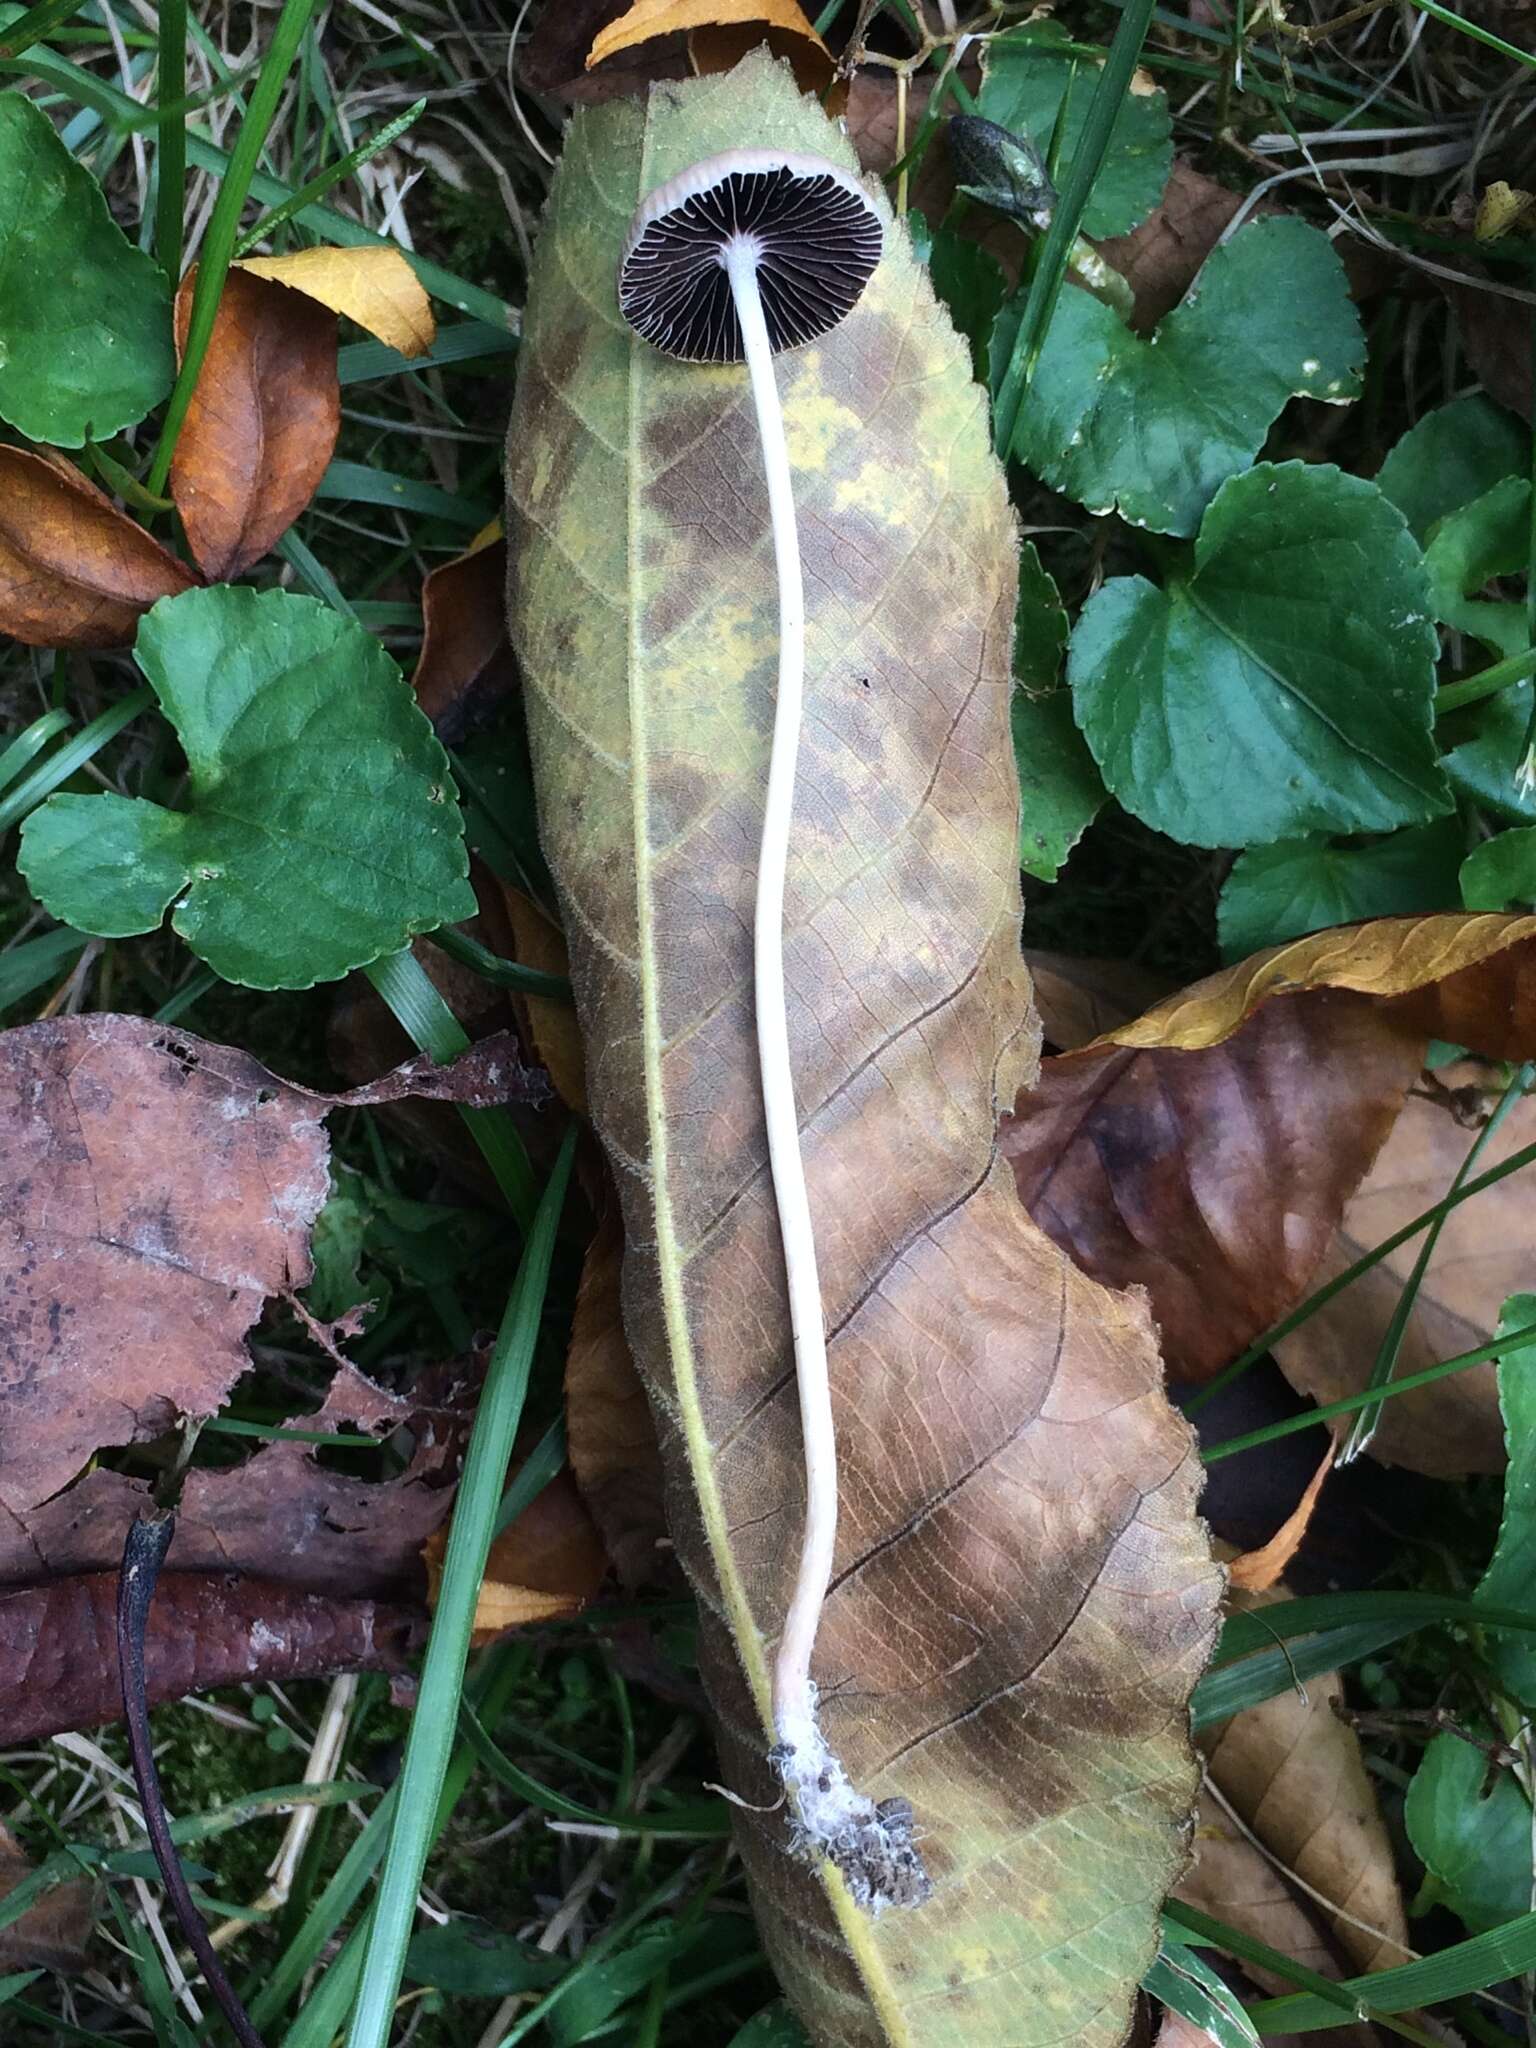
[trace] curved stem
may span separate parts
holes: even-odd
[[[798,1571],[773,1670],[773,1713],[778,1739],[798,1746],[813,1736],[815,1723],[809,1664],[832,1570],[838,1510],[835,1442],[820,1288],[790,1063],[784,977],[784,890],[804,687],[804,604],[802,571],[790,473],[773,360],[757,284],[755,246],[745,239],[732,242],[726,260],[756,407],[772,526],[780,606],[778,683],[759,863],[754,932],[756,1022],[769,1156],[785,1263],[805,1460],[806,1513]]]

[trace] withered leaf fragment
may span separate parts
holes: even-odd
[[[864,1915],[832,1873],[796,1862],[768,1768],[768,1665],[800,1543],[802,1449],[753,1038],[751,915],[778,627],[769,525],[744,374],[673,363],[603,316],[631,211],[643,192],[714,151],[761,141],[853,161],[821,110],[759,53],[733,71],[581,115],[571,128],[537,253],[509,445],[511,616],[528,695],[544,845],[560,891],[587,1054],[589,1097],[624,1207],[624,1320],[658,1420],[674,1542],[701,1600],[701,1653],[730,1786],[765,1810],[736,1816],[761,1926],[786,1989],[817,2042],[851,2048],[1017,2038],[1021,2012],[1083,2048],[1121,2039],[1194,1788],[1180,1717],[1212,1632],[1215,1579],[1195,1518],[1189,1436],[1164,1405],[1145,1312],[1090,1285],[1020,1214],[992,1144],[994,1089],[1011,1093],[1032,1067],[1035,1037],[1018,950],[1017,814],[1007,718],[1015,568],[1011,516],[968,360],[898,228],[854,313],[814,347],[778,359],[809,595],[806,721],[790,859],[786,957],[790,1031],[828,1330],[844,1509],[816,1662],[827,1738],[868,1798],[911,1801],[935,1895],[915,1911]]]
[[[30,645],[108,649],[131,643],[143,613],[160,598],[189,589],[196,579],[188,569],[63,458],[0,445],[0,632]]]
[[[306,295],[235,268],[228,273],[204,361],[175,448],[169,484],[193,554],[209,581],[228,581],[243,574],[268,553],[310,501],[331,457],[340,423],[336,317]],[[178,358],[184,347],[197,272],[193,268],[183,280],[174,304]]]
[[[1305,1294],[1348,1200],[1388,1136],[1433,1035],[1500,1057],[1521,1058],[1536,1049],[1536,918],[1458,914],[1385,920],[1313,935],[1210,977],[1076,1051],[1047,1060],[1001,1126],[1001,1143],[1026,1208],[1083,1269],[1111,1286],[1147,1288],[1172,1376],[1200,1380],[1216,1373]]]

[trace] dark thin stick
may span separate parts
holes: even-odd
[[[175,1533],[175,1515],[165,1513],[132,1522],[127,1535],[121,1564],[116,1615],[119,1668],[132,1766],[144,1812],[146,1831],[171,1904],[207,1986],[225,2016],[241,2048],[265,2048],[221,1964],[190,1891],[172,1839],[152,1747],[145,1673],[145,1635],[159,1574]]]

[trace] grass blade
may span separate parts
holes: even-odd
[[[233,253],[234,260],[238,260],[277,229],[323,197],[335,186],[396,141],[410,128],[425,110],[428,101],[421,97],[371,137],[326,168],[264,214],[238,238]]]
[[[156,91],[162,115],[158,131],[156,171],[157,189],[154,240],[155,255],[174,292],[181,278],[186,173],[185,86],[186,79],[187,13],[186,0],[160,0],[158,15],[158,61]]]
[[[349,2033],[348,2048],[386,2048],[421,1881],[454,1739],[478,1591],[492,1539],[514,1435],[521,1416],[574,1149],[575,1125],[569,1127],[531,1227],[501,1329],[490,1359],[455,1504],[438,1601],[398,1787],[397,1803]]]

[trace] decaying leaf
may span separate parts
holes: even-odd
[[[409,357],[424,353],[433,343],[436,331],[428,297],[404,255],[394,246],[370,245],[355,247],[318,246],[279,256],[244,258],[238,268],[250,274],[288,286],[356,322],[382,342]]]
[[[1296,1555],[1305,1537],[1323,1487],[1332,1471],[1337,1442],[1332,1436],[1296,1507],[1270,1539],[1260,1547],[1233,1558],[1229,1567],[1229,1585],[1238,1591],[1251,1593],[1266,1592],[1277,1584]]]
[[[1503,1300],[1531,1280],[1532,1182],[1526,1169],[1453,1209],[1444,1222],[1399,1353],[1398,1375],[1405,1375],[1490,1341]],[[1489,1071],[1464,1062],[1416,1084],[1374,1165],[1344,1209],[1337,1235],[1312,1283],[1318,1286],[1447,1194],[1496,1098]],[[1385,1405],[1370,1450],[1382,1461],[1443,1478],[1502,1470],[1505,1452],[1494,1365],[1473,1367]],[[1324,1306],[1274,1349],[1281,1368],[1297,1390],[1324,1403],[1362,1388],[1422,1242],[1415,1238]],[[1536,1140],[1536,1100],[1517,1101],[1477,1162],[1481,1173]]]
[[[169,484],[194,557],[209,581],[233,580],[267,553],[309,502],[330,460],[341,422],[335,319],[311,297],[235,267],[227,277],[204,362],[175,449]],[[196,275],[195,267],[183,280],[174,305],[178,356],[183,349]]]
[[[569,1471],[557,1475],[494,1541],[477,1597],[472,1641],[481,1648],[511,1628],[570,1617],[590,1603],[606,1575],[607,1563],[601,1540]],[[427,1574],[429,1604],[436,1606],[449,1532],[445,1523],[430,1536],[423,1553]]]
[[[744,372],[683,366],[646,349],[608,311],[623,233],[641,193],[714,149],[770,141],[852,162],[852,152],[781,68],[756,56],[733,72],[577,116],[558,172],[535,265],[509,446],[512,627],[526,676],[544,841],[562,898],[596,1120],[622,1193],[625,1321],[659,1421],[676,1546],[697,1587],[726,1781],[764,1810],[737,1816],[764,1934],[789,1994],[819,2041],[848,2048],[1009,2038],[1026,2010],[1083,2048],[1121,2039],[1193,1790],[1179,1718],[1210,1638],[1215,1580],[1194,1518],[1189,1437],[1160,1399],[1152,1336],[1139,1301],[1103,1294],[1020,1217],[992,1148],[992,1100],[1028,1073],[1034,1048],[1018,946],[1017,819],[1007,720],[1015,568],[1010,518],[968,361],[897,227],[860,304],[839,329],[778,361],[808,573],[808,708],[788,893],[790,1031],[822,1266],[845,1507],[816,1665],[828,1737],[865,1793],[911,1800],[936,1893],[921,1909],[866,1917],[833,1873],[794,1862],[768,1770],[768,1664],[801,1535],[801,1444],[752,1040],[751,905],[777,630],[768,518]]]
[[[506,569],[505,542],[498,523],[478,536],[465,553],[430,570],[422,583],[423,639],[412,682],[419,704],[446,743],[459,741],[478,717],[514,687],[515,668],[507,636],[504,600]]]
[[[189,589],[195,580],[190,571],[65,460],[0,445],[0,631],[30,645],[103,648],[131,643],[142,614],[160,598]]]
[[[1053,1051],[1069,1051],[1111,1031],[1168,994],[1167,980],[1131,963],[1026,947],[1025,955],[1045,1045]]]
[[[310,1279],[309,1230],[329,1188],[323,1115],[340,1101],[381,1101],[414,1089],[483,1104],[504,1098],[519,1071],[504,1042],[484,1044],[451,1069],[421,1063],[343,1098],[314,1095],[277,1079],[248,1055],[139,1018],[95,1015],[31,1025],[0,1035],[0,1134],[9,1170],[0,1193],[0,1264],[5,1275],[5,1366],[0,1378],[0,1585],[115,1565],[126,1521],[148,1498],[144,1484],[102,1469],[69,1486],[100,1448],[154,1438],[181,1418],[213,1415],[250,1362],[243,1339],[269,1295],[297,1291]],[[343,1533],[388,1555],[390,1509],[402,1519],[410,1557],[443,1511],[447,1497],[430,1421],[416,1423],[417,1459],[402,1477],[375,1488],[316,1463],[306,1446],[276,1442],[240,1467],[188,1475],[175,1565],[240,1566],[342,1591]],[[409,1422],[424,1403],[385,1394],[350,1367],[341,1367],[320,1414],[296,1419],[306,1428],[393,1428]],[[326,1539],[306,1562],[305,1544],[323,1531]],[[358,1513],[359,1494],[373,1498],[373,1513]]]
[[[1388,1135],[1433,1035],[1505,1058],[1536,1047],[1536,917],[1447,914],[1390,920],[1315,935],[1251,959],[1193,986],[1089,1045],[1044,1063],[1039,1081],[1003,1120],[1001,1141],[1026,1208],[1083,1269],[1111,1286],[1144,1285],[1149,1292],[1171,1374],[1209,1378],[1302,1297],[1327,1249],[1343,1208]]]
[[[655,1427],[623,1326],[619,1294],[623,1239],[616,1206],[605,1211],[583,1264],[565,1369],[567,1433],[571,1466],[622,1584],[631,1589],[658,1576],[666,1525],[662,1470]]]
[[[344,1669],[403,1671],[425,1634],[419,1610],[308,1593],[260,1576],[172,1570],[160,1578],[146,1638],[146,1677],[151,1706],[216,1686],[257,1680],[280,1682]],[[0,1742],[10,1746],[63,1730],[95,1726],[122,1715],[115,1634],[116,1570],[73,1577],[0,1595]]]
[[[93,1921],[92,1886],[81,1878],[56,1886],[0,1932],[0,1967],[8,1971],[35,1966],[66,1974],[82,1970]],[[0,1901],[32,1874],[32,1863],[6,1826],[0,1823]]]
[[[575,1013],[568,1001],[520,993],[513,998],[521,1037],[546,1068],[558,1096],[572,1110],[585,1117],[588,1110],[585,1059]],[[569,968],[568,948],[559,926],[525,893],[505,883],[500,890],[513,939],[515,959],[521,964],[545,973],[567,975]]]

